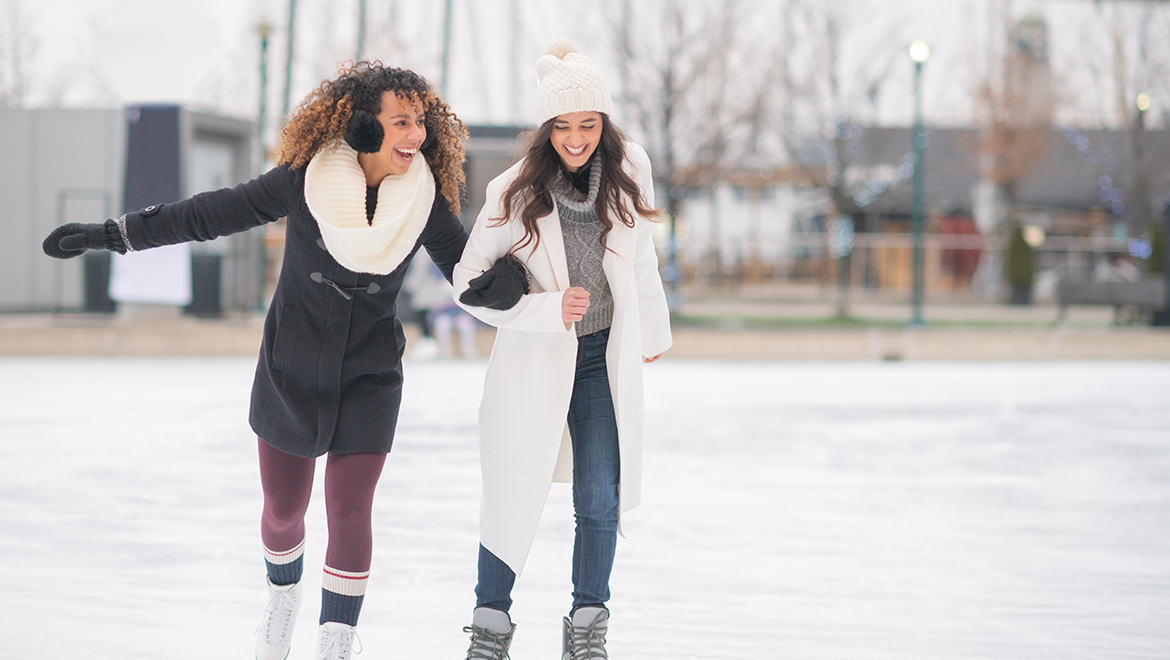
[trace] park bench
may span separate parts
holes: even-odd
[[[1124,320],[1123,311],[1137,311],[1136,315],[1128,317],[1130,321],[1143,320],[1165,306],[1165,280],[1150,278],[1134,282],[1126,281],[1074,281],[1066,278],[1057,282],[1057,298],[1060,321],[1066,318],[1068,305],[1108,305],[1114,307],[1114,323],[1120,323]]]

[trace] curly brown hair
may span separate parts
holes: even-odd
[[[381,112],[381,100],[384,92],[392,90],[399,99],[420,104],[424,109],[428,137],[420,148],[454,214],[460,212],[460,196],[466,182],[462,166],[465,160],[464,145],[467,135],[465,126],[422,76],[409,70],[385,66],[377,61],[343,65],[337,78],[325,82],[303,99],[291,114],[282,130],[277,162],[295,169],[304,166],[322,149],[344,139],[347,127],[355,110],[364,110],[376,116]]]

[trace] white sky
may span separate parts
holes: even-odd
[[[264,18],[277,27],[270,49],[270,117],[281,111],[288,0],[0,0],[7,13],[15,3],[28,16],[36,43],[31,105],[93,106],[140,102],[180,102],[253,117],[258,105],[258,40],[255,27]],[[850,56],[857,62],[874,56],[877,48],[903,48],[895,42],[923,38],[933,43],[933,55],[924,72],[925,110],[929,122],[956,124],[970,121],[971,90],[984,71],[988,12],[1039,13],[1049,21],[1054,66],[1060,79],[1061,112],[1058,121],[1086,124],[1110,122],[1115,105],[1110,95],[1091,89],[1090,67],[1107,71],[1108,36],[1114,3],[1073,0],[839,0],[856,9],[859,37]],[[533,64],[550,37],[571,37],[612,76],[599,13],[568,0],[454,0],[453,43],[448,101],[470,123],[527,122],[532,104]],[[370,0],[366,52],[393,64],[414,68],[438,84],[441,68],[443,1]],[[291,97],[294,104],[316,84],[334,73],[338,62],[354,56],[357,0],[298,0],[297,60]],[[875,112],[880,122],[909,124],[911,64],[891,72]],[[512,93],[510,14],[514,3],[520,9],[522,32],[516,51],[520,62],[518,95]],[[761,0],[746,0],[766,33],[777,5]],[[897,25],[881,31],[883,43],[865,43],[864,29],[897,13]],[[1153,28],[1155,37],[1170,34],[1169,10],[1163,8]],[[1120,3],[1136,33],[1141,2]],[[1170,101],[1155,93],[1153,118],[1162,116]]]

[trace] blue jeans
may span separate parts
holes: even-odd
[[[610,597],[609,584],[616,548],[619,501],[620,459],[616,420],[607,373],[605,357],[609,328],[579,338],[574,385],[567,419],[573,448],[573,499],[576,523],[572,566],[573,608],[604,605]],[[512,603],[510,594],[515,581],[515,573],[503,562],[481,545],[478,563],[477,606],[488,607],[507,612]]]

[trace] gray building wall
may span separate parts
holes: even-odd
[[[181,115],[182,193],[185,198],[203,191],[232,187],[253,177],[252,162],[253,124],[249,121],[185,110]],[[257,308],[261,249],[265,231],[259,229],[240,234],[224,237],[205,243],[192,243],[192,255],[213,254],[221,258],[221,304],[225,309],[244,310]]]
[[[0,230],[6,238],[0,242],[0,311],[25,311],[79,308],[82,304],[82,259],[59,261],[44,256],[40,242],[55,227],[66,222],[98,222],[115,215],[121,205],[125,146],[125,122],[123,110],[52,110],[0,110]]]
[[[486,186],[490,181],[510,167],[520,159],[524,145],[518,139],[524,128],[516,126],[498,126],[468,125],[469,138],[466,148],[467,161],[465,165],[466,181],[465,197],[460,215],[463,222],[468,228],[472,227],[485,202]]]
[[[57,260],[44,256],[40,242],[55,227],[68,222],[94,223],[119,215],[123,205],[126,159],[127,109],[19,109],[0,111],[0,230],[7,239],[0,242],[0,313],[80,310],[84,305],[83,259]],[[252,177],[252,122],[187,110],[181,110],[180,152],[182,156],[180,188],[184,198],[201,191],[233,186]],[[223,309],[252,309],[257,306],[260,250],[264,232],[255,231],[193,246],[193,254],[215,254],[221,258],[220,298]]]

